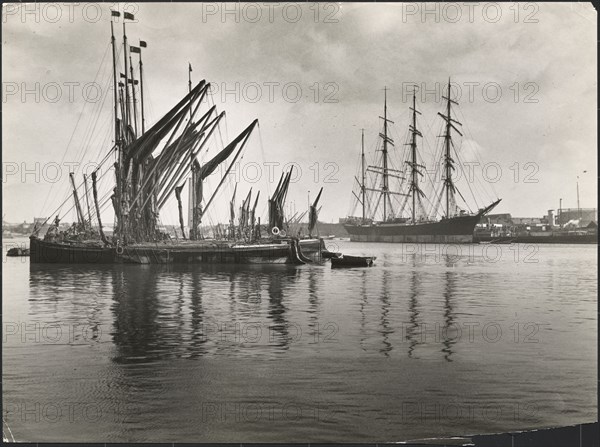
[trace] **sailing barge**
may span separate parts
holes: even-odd
[[[455,150],[452,138],[452,131],[462,134],[458,128],[462,124],[453,117],[451,105],[458,103],[450,98],[451,85],[448,81],[448,96],[442,97],[447,101],[445,113],[437,113],[445,121],[445,131],[443,135],[442,165],[443,170],[441,187],[428,208],[425,202],[426,196],[420,185],[421,179],[424,175],[425,166],[418,155],[417,138],[423,136],[417,127],[417,114],[421,114],[416,108],[416,89],[413,93],[412,122],[409,126],[410,141],[406,144],[410,147],[402,170],[390,167],[389,148],[394,145],[393,139],[389,137],[387,109],[387,90],[384,100],[383,132],[379,134],[382,143],[380,164],[365,167],[364,138],[364,129],[362,136],[361,163],[361,179],[355,178],[359,193],[353,192],[354,197],[362,209],[362,217],[349,217],[344,225],[352,241],[371,242],[414,243],[472,243],[475,226],[482,217],[499,204],[501,198],[475,212],[469,212],[458,207],[455,198],[457,194],[464,199],[454,183],[455,160],[453,156]],[[391,191],[389,178],[398,178],[405,190]],[[382,219],[378,221],[374,218],[381,204],[383,209]],[[374,174],[375,178],[369,187],[366,177],[367,172]]]
[[[60,217],[58,213],[42,239],[36,226],[30,238],[31,263],[137,263],[141,264],[168,263],[277,263],[302,264],[321,261],[321,252],[324,248],[323,239],[312,237],[317,221],[317,207],[320,193],[309,211],[308,237],[303,239],[286,234],[289,229],[289,220],[284,216],[285,202],[293,171],[283,173],[275,191],[268,201],[268,224],[262,226],[256,212],[260,194],[256,195],[252,208],[252,188],[239,209],[239,218],[236,220],[235,189],[231,200],[229,225],[218,224],[209,235],[202,235],[202,221],[258,124],[255,119],[240,134],[209,160],[201,162],[201,153],[226,113],[218,113],[215,105],[200,113],[201,106],[207,103],[211,84],[203,80],[192,88],[190,63],[188,93],[167,113],[146,131],[144,107],[142,49],[148,46],[142,40],[137,47],[128,45],[125,22],[134,20],[134,15],[125,11],[123,19],[123,74],[117,67],[117,46],[114,31],[114,18],[122,16],[119,11],[111,12],[112,73],[114,114],[114,144],[91,176],[93,201],[90,207],[87,178],[77,187],[73,172],[70,176],[72,191],[67,200],[73,200],[78,221],[67,231],[60,231]],[[178,204],[180,235],[175,240],[161,228],[159,217],[161,209],[174,195]],[[114,160],[114,186],[103,198],[99,198],[100,168],[106,165]],[[224,174],[210,196],[204,197],[204,184],[208,176],[214,173],[218,167],[226,167]],[[107,206],[112,206],[115,218],[113,235],[109,238],[103,231],[102,211]],[[186,182],[190,185],[190,201],[188,235],[184,226],[181,192]],[[137,79],[131,54],[138,54],[139,70]],[[140,85],[141,107],[139,114],[136,95],[136,85]],[[83,206],[87,202],[87,216]]]

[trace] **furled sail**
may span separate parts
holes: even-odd
[[[319,199],[320,199],[323,188],[321,188],[314,202],[310,207],[309,214],[309,224],[308,228],[309,236],[312,236],[312,232],[316,226],[318,218],[318,214],[317,207]]]

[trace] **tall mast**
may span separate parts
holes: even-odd
[[[383,199],[383,221],[387,221],[387,201],[389,200],[388,179],[388,154],[387,145],[388,141],[387,132],[387,89],[385,86],[384,91],[384,124],[383,147],[383,185],[382,189]]]
[[[365,175],[365,165],[364,142],[364,127],[361,131],[361,167],[362,181],[361,185],[362,199],[362,223],[365,224],[365,200],[366,196]]]
[[[111,11],[111,36],[112,50],[113,72],[114,108],[115,130],[115,144],[118,145],[119,143],[119,131],[118,108],[118,102],[117,91],[118,87],[117,83],[116,64],[116,46],[114,34],[114,28],[113,24],[112,17],[119,17],[120,13],[117,11]]]
[[[451,148],[450,150],[451,142],[451,120],[450,85],[450,79],[448,85],[447,111],[446,109],[447,117],[446,125],[445,144],[445,163],[446,185],[446,217],[449,218],[450,216],[450,211],[449,207],[450,201],[450,197],[452,190],[452,186],[451,171],[452,167],[451,160]]]
[[[194,165],[194,148],[193,144],[190,148],[190,159],[191,177],[189,181],[188,219],[188,220],[191,223],[190,236],[191,241],[196,239],[196,222],[194,208],[195,210],[196,203]],[[188,62],[188,92],[191,92],[192,88],[192,84],[191,75],[192,70],[191,63]],[[190,120],[192,120],[192,108],[190,108]]]
[[[452,144],[451,129],[454,129],[458,134],[462,136],[462,133],[452,124],[454,123],[460,125],[462,124],[451,117],[451,103],[458,104],[458,103],[450,98],[451,90],[450,78],[449,78],[447,96],[441,96],[447,100],[446,116],[439,112],[437,113],[446,121],[446,127],[444,136],[445,142],[445,154],[444,158],[445,174],[445,178],[444,182],[446,193],[446,218],[450,218],[450,204],[453,200],[455,189],[452,179],[452,173],[454,161],[451,156],[451,146]]]
[[[115,175],[116,175],[116,210],[115,208],[117,223],[116,233],[120,238],[122,221],[121,217],[122,213],[121,175],[120,175],[122,163],[122,148],[120,134],[118,114],[119,103],[118,98],[118,88],[116,66],[116,40],[114,34],[114,27],[112,17],[120,17],[120,13],[117,11],[111,11],[111,39],[112,47],[113,69],[114,98],[115,132],[115,144],[117,147],[117,163]],[[121,120],[123,120],[125,116],[121,115]]]
[[[188,62],[189,67],[188,68],[188,92],[191,92],[192,86],[192,82],[191,78],[192,68],[191,63]],[[191,115],[191,111],[190,109],[190,113]]]
[[[126,27],[125,18],[124,16],[123,25],[123,34],[124,48],[123,48],[125,79],[125,106],[126,116],[124,130],[125,128],[125,138],[127,137],[129,124],[130,124],[130,114],[129,91],[128,85],[129,83],[128,73],[127,52],[127,44]]]
[[[145,132],[145,125],[144,106],[143,73],[142,52],[141,48],[146,48],[146,42],[140,40],[139,47],[140,48],[139,53],[139,61],[140,81],[140,85],[141,107],[141,120],[142,134],[146,133]]]
[[[418,185],[418,175],[422,175],[418,168],[423,167],[418,164],[417,157],[417,136],[423,137],[417,128],[416,115],[421,113],[416,108],[416,88],[413,92],[413,105],[411,109],[413,113],[412,116],[412,126],[409,127],[412,134],[411,147],[411,183],[410,190],[412,197],[412,221],[414,225],[416,222],[416,202],[423,194]]]
[[[132,92],[133,108],[134,124],[134,128],[136,137],[136,139],[138,135],[137,118],[136,96],[135,94],[135,84],[136,84],[134,76],[133,64],[131,58],[131,54],[129,57],[130,67],[131,79],[130,81],[132,85]]]

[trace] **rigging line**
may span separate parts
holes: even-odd
[[[84,133],[82,146],[86,146],[91,138],[93,132],[92,125],[95,125],[96,121],[102,112],[102,111],[106,97],[108,94],[111,81],[109,71],[113,71],[104,68],[104,79],[100,79],[98,84],[102,87],[101,94],[104,93],[102,101],[98,100],[94,101],[94,107],[92,111],[92,118],[89,120]],[[103,64],[100,67],[101,70],[104,66]]]
[[[462,111],[462,107],[457,107],[458,110],[461,116],[461,122],[465,124],[463,124],[467,129],[467,131],[468,135],[472,136],[474,134],[472,134],[469,126],[465,116]],[[476,161],[480,162],[481,166],[485,166],[485,165],[481,156],[478,151],[474,147],[473,151],[478,160]],[[498,195],[492,183],[488,182],[490,188],[493,195],[497,200],[498,196]],[[470,141],[473,141],[473,138],[469,138]]]
[[[60,217],[59,217],[59,220],[62,220],[70,211],[74,210],[75,206],[74,202],[69,209],[64,213],[63,213],[62,217]],[[61,209],[62,207],[71,197],[67,197],[63,203],[60,207]],[[83,187],[83,183],[82,183],[75,189],[78,190],[82,185]],[[101,175],[97,180],[101,178],[104,174],[101,174]],[[50,217],[48,217],[44,223],[45,224]],[[61,212],[57,214],[60,216]],[[51,215],[54,214],[53,212]],[[104,171],[107,172],[109,171]]]
[[[99,147],[102,148],[98,152],[95,162],[97,164],[99,164],[98,158],[105,152],[102,149],[103,148],[109,147],[109,144],[113,142],[108,140],[112,139],[111,138],[110,132],[106,133],[105,132],[105,136]],[[112,131],[112,120],[109,119],[102,128],[103,129],[104,129],[109,126],[110,126]],[[110,156],[111,153],[113,149],[111,148],[112,149],[108,151],[104,157]]]
[[[61,160],[60,165],[63,165],[66,156],[79,124],[83,116],[83,113],[88,102],[84,102],[84,104],[81,110],[75,126],[66,147]],[[41,213],[44,215],[43,212],[45,209],[48,200],[51,195],[53,189],[54,183],[52,184],[44,202]],[[106,56],[107,52],[111,45],[111,42],[106,47],[103,61]],[[94,82],[98,76],[98,74],[102,65],[102,61],[95,76]]]
[[[474,201],[477,208],[479,208],[479,206],[469,180],[466,175],[461,158],[459,156],[458,151],[456,147],[452,141],[451,145],[457,160],[462,173],[468,186]],[[457,186],[456,190],[460,196],[471,213],[473,212],[469,205],[464,198]]]
[[[266,160],[263,141],[262,136],[260,125],[260,123],[258,123],[258,128],[259,142],[261,151],[261,155],[263,159],[263,164]],[[271,197],[271,192],[269,179],[268,177],[266,181],[267,197]]]
[[[220,148],[224,148],[226,145],[223,139],[223,136],[221,131],[220,122],[218,127],[217,127],[221,145]],[[208,90],[208,95],[207,95],[213,105],[217,105],[216,104],[213,97],[213,92],[212,85],[211,85]],[[227,126],[226,115],[224,117],[225,119],[226,135],[228,141],[228,133]]]
[[[96,107],[96,108],[92,113],[94,118],[89,120],[86,132],[88,134],[92,123],[95,123],[94,126],[99,122],[97,120],[102,110],[103,101],[100,106]],[[69,183],[63,183],[63,186],[60,191],[64,191],[63,194],[58,194],[58,197],[70,196],[71,193]],[[87,149],[79,158],[77,167],[74,172],[76,173],[80,170],[77,168],[83,164],[83,160],[87,151]],[[104,65],[105,64],[101,63],[98,71],[100,72]],[[107,84],[104,91],[108,91],[108,86]],[[107,51],[105,53],[105,57],[103,59],[103,63],[106,58]],[[78,126],[76,126],[75,133],[77,130]],[[83,138],[88,140],[92,138],[90,138]],[[68,151],[68,149],[65,153],[65,157]],[[85,147],[89,142],[84,144]],[[104,144],[102,147],[106,147]],[[96,75],[96,80],[98,77]],[[91,133],[89,136],[91,137]],[[106,93],[105,96],[106,99]]]
[[[42,225],[42,226],[49,220],[51,216],[58,212],[59,212],[60,215],[60,211],[65,204],[71,199],[72,199],[72,194],[70,194],[61,204],[56,210],[55,212],[51,213],[50,214],[46,219]],[[83,181],[80,185],[75,188],[76,190],[77,191],[84,186]],[[64,212],[65,215],[74,208],[74,203],[71,208],[65,213]],[[103,172],[100,177],[97,179],[100,179],[104,174]],[[107,172],[109,171],[105,171],[105,173]]]
[[[105,90],[104,96],[101,102],[99,107],[97,107],[97,111],[94,117],[94,124],[90,131],[86,142],[84,142],[83,146],[85,149],[82,154],[80,158],[80,162],[82,162],[89,150],[91,146],[92,141],[91,141],[94,134],[99,121],[100,116],[103,110],[106,99],[109,95],[108,94],[110,82],[109,80],[105,85]]]
[[[49,220],[52,215],[57,214],[60,216],[62,213],[62,208],[67,202],[73,198],[72,195],[73,193],[70,187],[66,195],[66,197],[62,203],[58,206],[54,212],[50,213],[44,222],[44,224]],[[108,170],[100,173],[102,174],[97,178],[98,184],[103,177],[104,177],[105,173],[111,171]],[[96,169],[96,171],[101,167],[108,158],[109,157],[105,157],[105,159]],[[84,186],[83,182],[76,187],[77,191]],[[68,211],[64,213],[63,217],[70,211],[74,208],[74,204]]]

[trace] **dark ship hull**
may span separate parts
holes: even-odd
[[[31,263],[90,264],[106,264],[123,263],[146,264],[303,264],[309,262],[320,262],[323,243],[320,239],[299,240],[300,258],[292,248],[291,240],[284,240],[253,244],[232,244],[208,242],[187,242],[175,244],[138,244],[121,247],[100,247],[86,246],[79,244],[71,244],[47,242],[35,237],[30,237],[30,243]]]
[[[479,222],[480,216],[460,216],[455,218],[446,219],[436,222],[411,224],[401,223],[382,223],[378,225],[344,225],[344,227],[350,235],[351,241],[370,242],[413,243],[469,243],[473,242],[473,234],[476,224]]]
[[[116,253],[114,248],[110,247],[96,247],[44,241],[34,236],[30,236],[30,263],[84,264],[110,264],[116,262]]]
[[[501,201],[499,200],[474,215],[465,215],[448,218],[433,222],[427,222],[414,224],[389,222],[377,224],[361,225],[347,224],[343,226],[350,235],[351,241],[370,242],[413,243],[472,243],[475,227],[482,217],[497,205]]]

